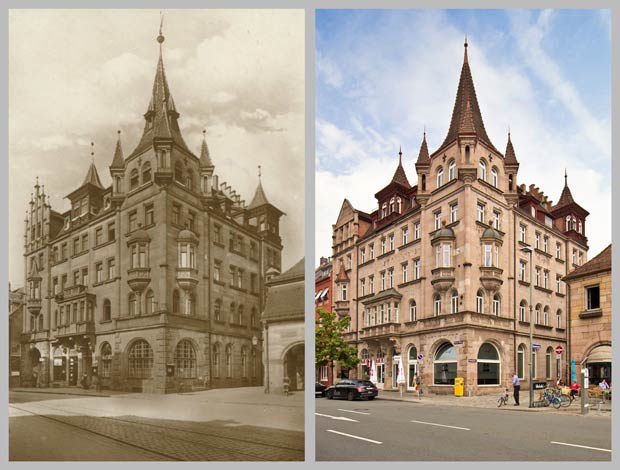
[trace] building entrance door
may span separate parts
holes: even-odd
[[[376,365],[376,369],[377,373],[376,375],[377,379],[377,384],[376,384],[379,389],[383,389],[384,387],[385,373],[385,363],[381,363]]]
[[[414,380],[417,373],[417,362],[410,362],[408,368],[408,374],[407,389],[411,391],[415,390],[414,389]]]
[[[78,359],[77,355],[69,355],[69,373],[68,382],[70,386],[76,386],[78,382]]]
[[[394,361],[392,368],[392,381],[391,385],[393,389],[398,389],[397,379],[398,377],[398,363],[397,363]]]

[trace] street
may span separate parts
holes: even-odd
[[[537,411],[529,410],[525,407],[483,408],[451,406],[384,400],[379,397],[373,401],[357,401],[316,399],[316,461],[579,461],[611,461],[611,416],[563,414],[544,409]]]
[[[295,403],[278,405],[261,403],[245,390],[243,395],[228,392],[229,402],[224,401],[225,393],[217,391],[209,397],[209,392],[182,395],[152,396],[140,394],[126,394],[107,397],[79,396],[46,392],[11,391],[9,397],[9,457],[11,461],[73,461],[77,460],[96,461],[135,461],[139,460],[218,461],[304,460],[304,436],[302,431],[292,430],[291,422],[282,421],[282,429],[265,423],[259,412],[254,415],[240,411],[249,408],[256,408],[273,417],[283,417],[299,407]],[[238,418],[229,411],[234,407],[244,415]],[[229,419],[222,419],[222,410],[228,410]]]

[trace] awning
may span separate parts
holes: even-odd
[[[594,348],[587,358],[585,362],[589,364],[592,363],[603,363],[607,362],[611,364],[612,360],[611,346],[599,346]]]
[[[321,300],[325,300],[327,297],[329,292],[329,288],[326,288],[323,292],[322,297],[321,295]]]
[[[323,292],[323,290],[320,290],[315,296],[315,301],[319,300],[319,299]]]

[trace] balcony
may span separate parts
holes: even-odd
[[[143,268],[132,268],[127,271],[128,277],[127,282],[131,289],[135,292],[142,292],[147,287],[150,282],[150,268]]]
[[[338,313],[343,314],[349,310],[349,301],[347,300],[339,300],[334,303],[334,308]]]
[[[481,275],[480,280],[483,288],[489,292],[494,293],[499,289],[503,282],[502,276],[503,270],[499,268],[490,266],[489,267],[481,266],[480,269]]]
[[[356,340],[356,333],[354,332],[345,332],[347,333],[343,333],[343,337],[344,341],[349,342],[355,342]]]
[[[198,274],[198,270],[194,268],[184,267],[180,267],[176,269],[176,278],[177,282],[182,289],[187,290],[193,290],[199,281]]]
[[[361,332],[364,339],[375,337],[382,337],[394,335],[399,333],[400,329],[400,323],[385,323],[383,324],[375,325],[364,327]]]
[[[37,315],[40,311],[42,302],[40,298],[36,299],[37,298],[28,298],[26,302],[26,306],[29,312],[35,315]]]
[[[22,333],[21,338],[21,342],[32,342],[48,340],[49,338],[49,330],[38,330],[40,331],[35,331],[24,333]]]
[[[64,300],[68,300],[72,298],[79,297],[86,294],[87,290],[86,286],[81,284],[77,284],[70,287],[65,288],[61,298]]]
[[[154,182],[159,185],[167,185],[173,182],[173,172],[171,168],[160,168],[154,172]]]
[[[83,322],[74,323],[67,325],[61,325],[57,327],[55,336],[58,338],[88,335],[95,333],[95,325],[94,321],[87,321]]]
[[[451,288],[453,284],[455,279],[454,275],[455,267],[439,267],[432,270],[431,271],[432,276],[431,280],[434,290],[442,293],[446,291]]]

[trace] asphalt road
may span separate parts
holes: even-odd
[[[511,406],[499,409],[432,405],[419,403],[381,400],[365,401],[328,400],[324,398],[316,398],[316,461],[611,461],[611,416],[596,416],[566,415],[548,410],[524,411]]]
[[[122,414],[111,416],[95,416],[83,411],[88,409],[84,401],[96,403],[92,397],[78,397],[75,407],[70,405],[76,396],[11,391],[9,397],[9,461],[136,461],[148,460],[169,461],[237,461],[304,460],[304,438],[302,432],[246,425],[230,426],[230,422],[218,420],[204,421],[190,421],[174,419],[158,419]]]

